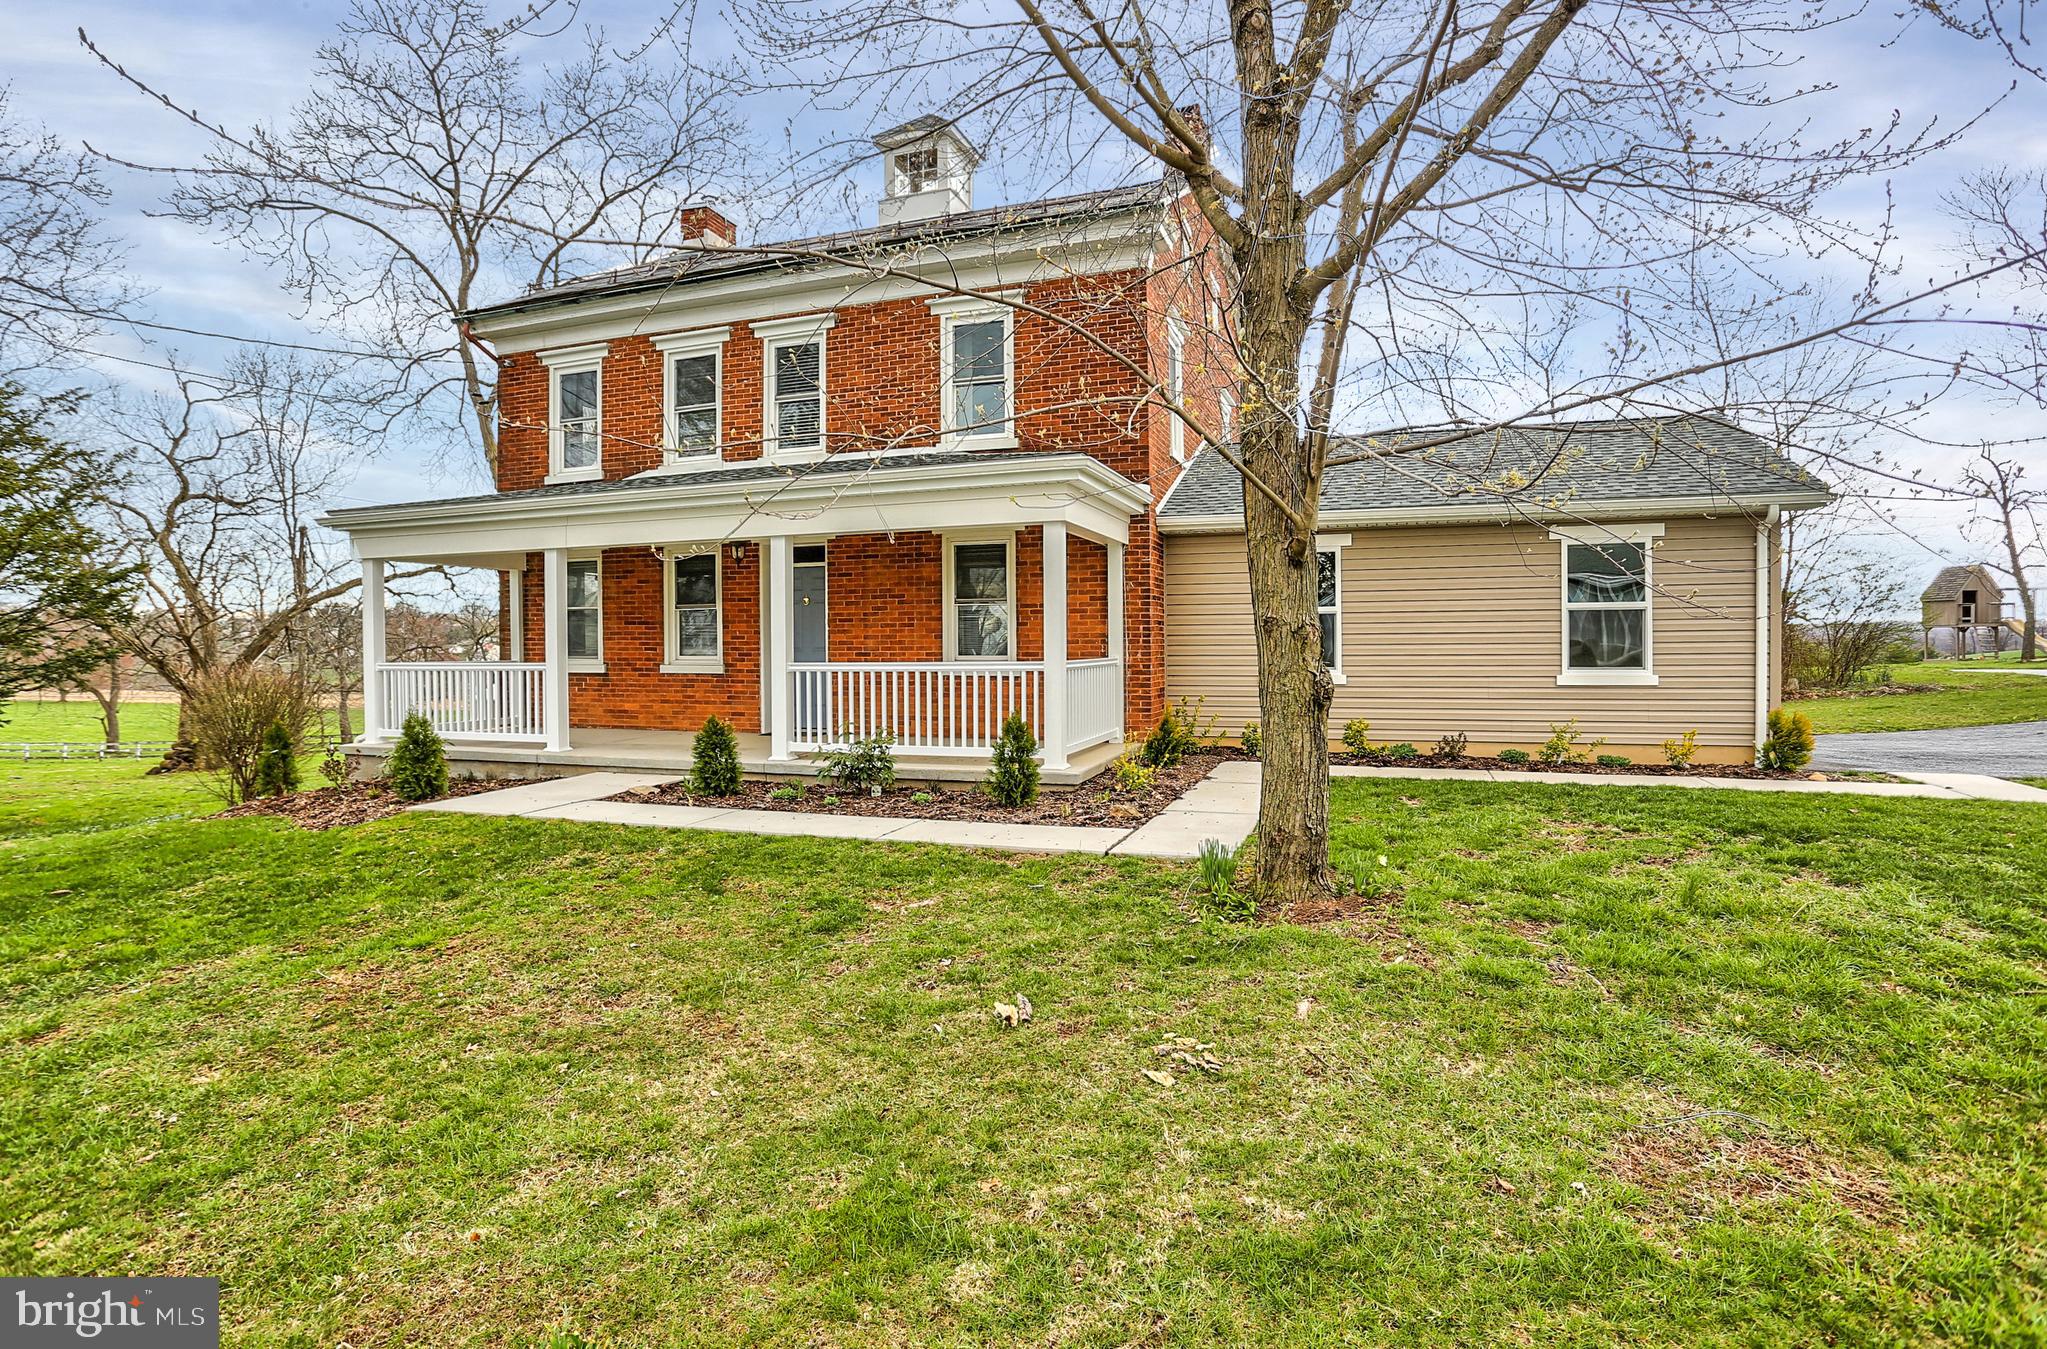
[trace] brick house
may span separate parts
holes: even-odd
[[[690,735],[713,713],[735,724],[749,771],[802,773],[846,735],[885,731],[914,776],[975,779],[1003,716],[1021,711],[1040,738],[1047,782],[1075,782],[1099,770],[1175,696],[1212,697],[1231,728],[1256,715],[1256,672],[1233,474],[1156,395],[1163,391],[1227,434],[1236,379],[1221,332],[1231,287],[1223,253],[1173,180],[988,210],[972,208],[973,147],[934,118],[877,137],[885,176],[876,227],[785,243],[745,245],[714,209],[684,213],[693,248],[474,310],[468,327],[499,358],[500,454],[492,495],[332,511],[364,565],[366,729],[358,753],[379,755],[406,710],[427,711],[469,767],[493,771],[686,764]],[[1743,553],[1764,616],[1776,511],[1824,501],[1823,491],[1741,432],[1713,423],[1746,467],[1602,478],[1531,440],[1509,491],[1547,502],[1593,490],[1564,514],[1580,525],[1615,514],[1594,501],[1602,483],[1623,515],[1716,513],[1764,543]],[[1395,582],[1363,539],[1474,521],[1469,483],[1343,534],[1324,556],[1328,645],[1344,703],[1403,688],[1389,731],[1431,725],[1430,695],[1334,597]],[[383,575],[398,560],[498,569],[508,642],[501,662],[418,664],[383,660]],[[1623,661],[1648,659],[1647,603],[1599,615]],[[1500,538],[1458,545],[1457,564],[1520,541],[1537,506],[1494,499]],[[1630,666],[1610,702],[1621,720],[1645,721],[1643,670]],[[1435,446],[1414,461],[1471,479],[1455,447]],[[1754,739],[1715,724],[1706,741],[1732,758]],[[1756,670],[1767,670],[1765,622],[1752,622]],[[1575,565],[1547,536],[1540,551],[1554,571]],[[1578,619],[1545,604],[1565,645]],[[1768,700],[1770,676],[1759,674],[1742,698]],[[1728,701],[1717,672],[1705,702]],[[1648,551],[1631,554],[1647,588]]]

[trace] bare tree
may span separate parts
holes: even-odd
[[[99,217],[108,193],[94,161],[67,150],[57,138],[12,117],[10,91],[0,86],[0,369],[44,362],[70,352],[101,321],[116,315],[133,297],[132,289],[119,278],[123,252],[108,236]]]
[[[730,178],[741,134],[721,81],[683,63],[664,70],[617,56],[592,32],[573,61],[531,70],[523,57],[542,4],[515,22],[495,22],[481,0],[353,0],[336,39],[319,49],[310,93],[281,128],[232,129],[212,123],[123,68],[80,30],[80,40],[123,80],[207,133],[214,147],[202,166],[132,166],[175,176],[171,212],[278,266],[314,318],[376,343],[392,355],[390,376],[365,404],[389,417],[438,405],[451,392],[460,396],[461,417],[494,470],[497,456],[495,358],[466,334],[460,315],[488,296],[634,257],[677,240],[679,206]],[[616,239],[636,241],[621,259]]]
[[[1782,627],[1787,672],[1806,689],[1839,689],[1851,686],[1900,644],[1905,627],[1900,616],[1909,605],[1909,587],[1897,562],[1860,548],[1844,512],[1838,508],[1799,518],[1785,534]]]
[[[2006,562],[1999,568],[2012,578],[2025,620],[2019,659],[2028,663],[2038,655],[2038,614],[2028,569],[2030,563],[2047,559],[2047,535],[2042,532],[2039,513],[2047,504],[2047,491],[2025,482],[2025,466],[2009,455],[2002,458],[1985,447],[1963,473],[1963,490],[1991,513],[1986,522],[2005,548]]]
[[[1264,903],[1284,906],[1328,889],[1327,722],[1333,687],[1320,659],[1315,542],[1322,475],[1334,462],[1387,455],[1387,447],[1331,435],[1339,419],[1461,421],[1444,438],[1599,409],[1608,415],[1725,408],[1725,372],[1852,332],[1863,344],[1904,343],[1889,327],[1927,294],[1892,294],[1887,223],[1856,225],[1821,209],[1834,186],[1901,165],[1946,143],[1929,127],[1880,126],[1806,144],[1798,130],[1774,129],[1770,71],[1790,62],[1794,34],[1831,21],[1760,0],[1678,5],[1657,0],[1427,0],[1182,3],[1100,9],[1089,0],[1016,0],[1015,16],[926,0],[754,0],[750,23],[779,74],[804,78],[820,104],[901,101],[943,68],[952,86],[943,114],[980,120],[1016,156],[1048,141],[1077,163],[1108,140],[1171,173],[1227,254],[1234,282],[1216,326],[1243,375],[1232,435],[1182,404],[1171,410],[1240,469],[1262,697],[1263,789],[1254,885]],[[1826,255],[1855,258],[1864,274],[1854,294],[1835,298],[1771,271],[1771,260]],[[1975,38],[2002,39],[1994,21],[1965,22],[1929,4],[1911,6]]]

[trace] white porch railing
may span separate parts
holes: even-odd
[[[378,667],[382,696],[380,725],[385,735],[395,735],[411,711],[425,715],[439,734],[448,739],[545,740],[543,663],[484,662],[386,662]]]
[[[1106,741],[1120,739],[1123,733],[1123,674],[1121,662],[1115,658],[1069,661],[1066,672],[1068,751],[1078,750]]]
[[[881,732],[892,734],[895,752],[917,755],[979,755],[993,747],[1003,721],[1013,712],[1020,713],[1039,736],[1043,728],[1044,678],[1042,665],[1034,663],[801,664],[790,666],[793,722],[791,748],[797,752],[814,751]]]

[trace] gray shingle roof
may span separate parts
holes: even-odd
[[[557,499],[627,496],[639,491],[703,485],[723,485],[747,482],[774,482],[851,473],[863,470],[933,467],[991,460],[1032,460],[1067,452],[969,450],[887,455],[835,454],[814,462],[796,465],[760,461],[690,472],[667,471],[606,480],[561,483],[522,490],[341,509],[325,517],[341,523],[356,515],[402,511],[420,507],[450,507],[485,503],[500,504]]]
[[[1827,490],[1825,484],[1775,452],[1767,441],[1730,423],[1706,416],[1620,419],[1462,434],[1454,428],[1407,428],[1335,441],[1322,488],[1321,510],[1327,514],[1380,510],[1462,509],[1497,504],[1535,511],[1640,499],[1798,498]],[[1160,513],[1164,522],[1242,515],[1242,477],[1224,457],[1211,448],[1198,453],[1175,485]],[[1365,456],[1348,463],[1336,462],[1352,455]]]
[[[1095,218],[1148,208],[1162,211],[1165,198],[1161,181],[1150,182],[1025,203],[986,208],[946,216],[776,242],[673,253],[643,264],[596,273],[548,287],[533,288],[517,298],[471,309],[464,316],[473,319],[510,313],[574,299],[651,288],[667,288],[755,271],[803,269],[825,265],[811,257],[789,257],[789,251],[829,254],[871,265],[892,253],[909,252],[934,244]]]
[[[1922,593],[1922,602],[1944,602],[1960,600],[1964,589],[1975,589],[2001,595],[2001,587],[1984,564],[1958,564],[1944,567]]]

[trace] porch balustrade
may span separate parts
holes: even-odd
[[[913,756],[984,756],[992,749],[1009,714],[1020,714],[1041,743],[1046,735],[1045,668],[1041,662],[949,663],[808,663],[791,666],[792,750],[814,752],[877,734],[889,735],[895,753]],[[1069,752],[1121,736],[1122,730],[1122,672],[1120,662],[1111,659],[1075,662],[1066,666]]]
[[[378,724],[396,731],[410,713],[423,714],[444,739],[459,740],[545,741],[544,663],[477,662],[384,662],[378,667],[380,698]]]

